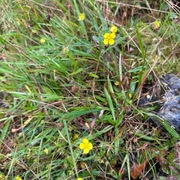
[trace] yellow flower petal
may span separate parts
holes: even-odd
[[[88,154],[90,150],[86,148],[86,150],[85,148],[83,153],[85,154]]]
[[[88,139],[83,139],[83,143],[85,144],[90,142],[89,141]]]
[[[156,27],[160,27],[160,21],[156,20],[154,23]]]
[[[115,39],[110,39],[109,42],[110,45],[113,45],[115,41],[113,40]]]
[[[109,42],[109,40],[108,39],[104,39],[104,41],[103,41],[106,46]]]
[[[15,177],[15,180],[22,180],[22,179],[19,175]]]
[[[84,143],[80,143],[79,147],[80,149],[84,149]]]
[[[110,38],[114,39],[115,37],[116,39],[116,34],[115,33],[111,33],[110,36]]]
[[[77,180],[83,180],[83,178],[77,178]]]
[[[93,147],[92,143],[89,143],[88,145],[88,149],[91,150],[93,149]]]
[[[104,39],[105,39],[109,38],[110,34],[109,33],[105,33],[104,35]]]
[[[114,25],[113,25],[110,30],[112,33],[116,33],[117,31],[117,27]]]

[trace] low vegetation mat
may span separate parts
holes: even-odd
[[[162,0],[157,1],[149,0],[121,0],[117,1],[107,0],[5,0],[0,2],[0,180],[102,180],[129,180],[134,179],[159,180],[171,179],[175,180],[180,178],[180,134],[166,121],[156,113],[162,102],[164,91],[161,79],[163,75],[172,73],[179,77],[180,73],[179,55],[180,51],[180,21],[179,17],[180,11],[178,1]],[[156,103],[151,103],[153,97],[158,97]],[[148,101],[148,105],[143,105]]]

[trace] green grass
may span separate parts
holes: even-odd
[[[163,0],[157,3],[153,1],[133,1],[123,0],[120,4],[113,1],[102,1],[88,0],[82,1],[74,0],[32,1],[15,0],[13,1],[1,1],[0,12],[0,33],[0,97],[1,101],[0,112],[0,179],[14,180],[18,175],[23,179],[34,179],[64,180],[82,178],[87,179],[133,179],[133,168],[146,162],[147,164],[140,174],[135,171],[139,179],[147,177],[151,179],[165,178],[165,175],[158,175],[159,170],[163,172],[168,176],[179,174],[180,168],[175,160],[178,148],[179,135],[167,124],[163,124],[166,130],[154,126],[149,122],[148,117],[152,116],[151,108],[138,107],[137,102],[141,94],[144,83],[169,72],[178,73],[180,68],[179,57],[179,33],[178,14]],[[119,29],[113,46],[105,46],[103,42],[103,36],[114,23]],[[93,144],[93,149],[86,155],[79,149],[79,145],[85,137]],[[78,21],[79,13],[85,13],[84,21]],[[158,19],[161,23],[159,28],[154,28],[154,23]],[[45,39],[45,43],[40,43],[41,39]],[[43,150],[48,149],[48,153]],[[152,9],[148,8],[153,5]]]

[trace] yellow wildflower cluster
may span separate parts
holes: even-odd
[[[109,45],[107,44],[112,45],[116,42],[115,41],[116,36],[117,28],[114,24],[110,29],[111,33],[105,33],[104,36],[104,41],[103,41],[105,45]]]

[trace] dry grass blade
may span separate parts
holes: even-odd
[[[172,2],[173,1],[167,0],[166,1],[166,2],[169,6],[172,10],[173,8],[173,11],[177,13],[179,16],[180,14],[180,7]]]
[[[164,13],[168,13],[168,11],[159,10],[155,9],[151,9],[147,7],[143,7],[135,5],[128,3],[117,2],[111,1],[100,0],[96,0],[96,2],[103,3],[103,4],[106,3],[118,5],[122,5],[120,6],[124,7],[122,6],[126,7],[130,7],[139,9],[150,10],[156,12]]]

